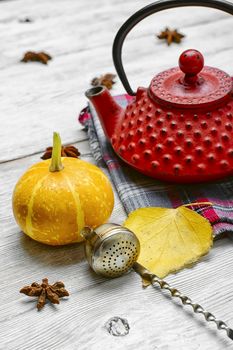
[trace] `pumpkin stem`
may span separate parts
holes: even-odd
[[[61,161],[61,140],[60,135],[56,132],[54,132],[53,135],[53,145],[52,154],[52,158],[49,170],[51,172],[55,172],[60,171],[64,168]]]

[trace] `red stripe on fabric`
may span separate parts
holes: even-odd
[[[202,215],[212,223],[213,223],[219,220],[220,219],[215,210],[211,207],[210,208],[202,209],[201,211]]]
[[[90,114],[89,109],[90,108],[86,107],[79,113],[78,117],[77,117],[79,122],[83,125],[85,125],[85,124],[87,121],[88,120],[91,118],[91,112]]]
[[[213,223],[220,220],[218,219],[220,219],[212,205],[206,205],[205,207],[199,206],[198,208],[203,216],[212,223]],[[214,204],[212,200],[209,198],[201,197],[196,200],[196,202],[212,202],[210,203]],[[197,207],[193,207],[193,208],[197,210]]]

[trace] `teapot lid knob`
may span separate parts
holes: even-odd
[[[188,49],[181,54],[179,58],[179,66],[182,72],[186,74],[191,76],[196,75],[201,71],[204,65],[204,58],[202,54],[197,50],[193,49]]]
[[[181,54],[179,58],[179,66],[181,70],[185,75],[183,79],[183,84],[190,85],[196,84],[197,83],[201,83],[201,79],[198,79],[198,73],[203,69],[204,65],[204,58],[202,54],[197,50],[193,49],[188,49]]]

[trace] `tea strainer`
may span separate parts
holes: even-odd
[[[226,323],[218,319],[211,313],[207,311],[200,305],[194,302],[188,297],[184,295],[178,290],[172,287],[166,282],[154,274],[149,271],[137,262],[140,251],[140,244],[138,239],[134,233],[123,226],[111,223],[107,223],[100,226],[94,230],[87,227],[83,229],[81,234],[85,239],[85,253],[89,264],[96,273],[105,277],[112,278],[118,277],[128,272],[132,268],[144,279],[150,282],[155,288],[158,284],[161,289],[168,290],[172,297],[180,299],[183,305],[188,305],[192,306],[194,313],[198,313],[203,314],[207,322],[214,322],[219,330],[225,329],[228,337],[233,340],[233,330],[228,327]]]

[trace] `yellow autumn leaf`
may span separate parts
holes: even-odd
[[[208,252],[212,245],[213,241],[212,228],[209,221],[194,211],[184,206],[175,209],[151,207],[138,209],[130,213],[123,225],[135,233],[140,241],[141,249],[138,262],[155,274],[162,278],[171,273],[179,270],[192,263],[196,262],[200,257]]]

